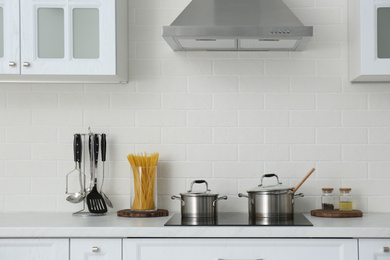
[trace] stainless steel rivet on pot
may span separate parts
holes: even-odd
[[[226,200],[227,196],[218,197],[220,194],[212,193],[208,188],[208,183],[204,180],[196,180],[191,183],[190,191],[188,189],[187,193],[180,193],[180,196],[173,195],[171,198],[173,200],[177,199],[181,200],[181,212],[182,218],[213,218],[217,217],[217,206],[219,200]],[[203,191],[193,191],[193,184],[205,184],[206,189]]]
[[[293,187],[289,187],[283,186],[276,174],[264,174],[261,178],[261,183],[257,186],[247,191],[248,196],[241,193],[238,194],[239,197],[244,197],[248,198],[248,205],[249,217],[256,218],[285,218],[289,219],[293,218],[294,210],[293,208],[294,204],[294,197],[303,197],[303,193],[297,194],[292,194]],[[277,182],[276,184],[267,186],[263,185],[263,178],[270,178],[275,177]]]

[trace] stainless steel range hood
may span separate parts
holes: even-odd
[[[293,51],[302,50],[313,35],[313,27],[303,25],[282,0],[193,0],[174,21],[170,26],[163,26],[163,37],[174,51],[193,51],[204,50],[235,51]]]

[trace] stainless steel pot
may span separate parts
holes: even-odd
[[[186,193],[180,193],[180,196],[174,196],[176,195],[171,196],[171,200],[177,199],[181,200],[181,212],[182,218],[213,218],[217,217],[217,205],[219,200],[226,200],[227,196],[218,197],[219,194],[212,193],[208,188],[208,183],[204,180],[196,180],[191,183],[191,189]],[[196,184],[203,184],[203,182],[206,186],[206,191],[193,191],[193,185]]]
[[[256,218],[281,218],[292,219],[294,212],[293,205],[294,207],[294,197],[303,197],[303,193],[297,194],[292,193],[293,188],[289,187],[283,186],[276,174],[266,174],[261,177],[261,184],[254,188],[247,191],[248,192],[248,196],[241,193],[238,194],[239,197],[244,197],[248,198],[248,205],[249,217]],[[269,178],[275,176],[277,183],[276,185],[263,186],[263,178]]]

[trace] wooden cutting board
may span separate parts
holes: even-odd
[[[157,217],[168,216],[169,214],[168,210],[164,209],[158,209],[155,211],[133,211],[129,209],[125,209],[117,211],[117,216],[126,217]]]
[[[363,215],[362,211],[358,210],[346,211],[341,211],[337,209],[335,210],[329,210],[315,209],[317,210],[312,210],[311,213],[312,216],[322,217],[337,218],[343,218],[358,217],[362,217]]]

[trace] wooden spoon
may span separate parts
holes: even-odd
[[[315,170],[315,168],[312,168],[311,170],[305,177],[296,187],[293,191],[292,194],[294,194],[298,189],[306,180]]]

